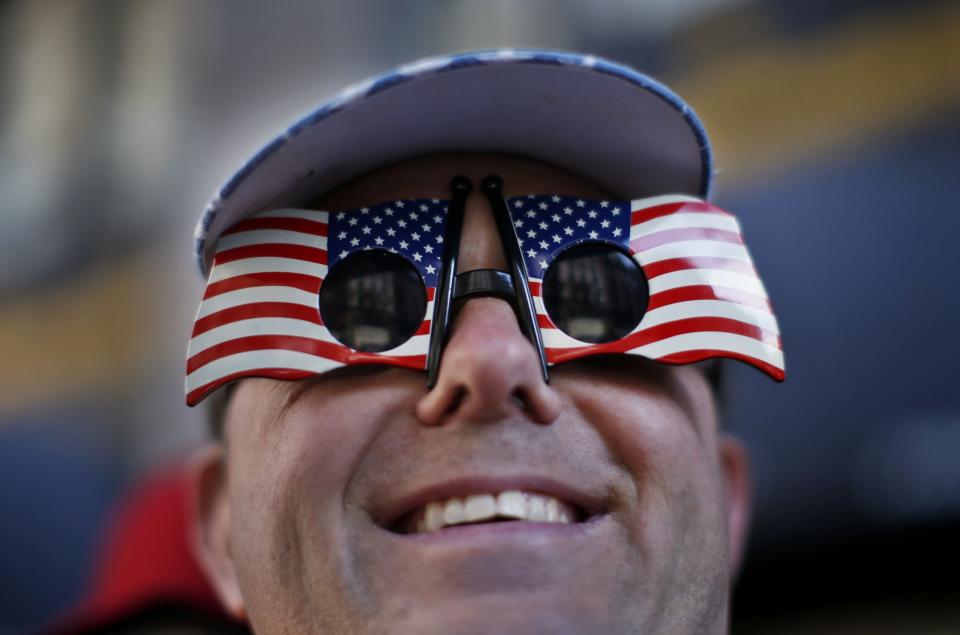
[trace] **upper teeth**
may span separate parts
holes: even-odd
[[[513,519],[540,522],[569,523],[573,522],[574,512],[568,505],[551,496],[519,491],[506,491],[498,494],[481,494],[432,502],[426,505],[419,515],[416,524],[417,533],[432,532],[448,526],[482,521],[500,516]]]

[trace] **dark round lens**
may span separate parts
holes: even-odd
[[[648,284],[641,268],[632,258],[612,245],[597,243],[584,243],[565,250],[550,264],[542,285],[542,298],[549,317],[558,328],[575,339],[589,343],[599,343],[615,341],[630,333],[639,323],[647,308],[649,296]]]
[[[332,267],[322,284],[319,300],[319,310],[325,325],[336,339],[349,347],[366,352],[380,352],[394,348],[412,337],[424,320],[427,300],[423,280],[413,265],[401,256],[386,251],[371,250],[353,253]]]

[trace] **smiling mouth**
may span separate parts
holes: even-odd
[[[583,510],[573,504],[543,493],[520,490],[509,490],[493,493],[482,493],[459,497],[452,497],[429,502],[405,514],[390,527],[391,531],[402,534],[426,534],[438,532],[455,526],[497,523],[539,523],[572,524],[584,521],[588,516]]]

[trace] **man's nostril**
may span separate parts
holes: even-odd
[[[448,404],[445,410],[445,414],[450,414],[456,411],[468,396],[465,388],[461,387],[455,390],[450,397]]]
[[[521,388],[516,388],[511,395],[511,399],[516,406],[518,408],[522,411],[526,411],[529,407],[529,402],[525,391]]]

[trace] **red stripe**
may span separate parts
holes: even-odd
[[[204,294],[204,300],[221,294],[246,288],[265,286],[286,286],[296,288],[307,292],[318,293],[323,278],[297,273],[273,272],[256,273],[234,276],[208,285]]]
[[[239,379],[251,377],[259,377],[283,380],[300,380],[310,378],[318,374],[311,371],[282,368],[259,368],[241,371],[226,375],[201,386],[189,392],[186,398],[187,406],[194,406],[215,389]],[[423,370],[426,366],[426,355],[421,355],[401,357],[397,356],[384,356],[356,352],[348,356],[350,365],[369,364],[391,365],[418,370]]]
[[[706,257],[693,256],[689,257],[673,258],[650,263],[643,265],[643,269],[648,279],[676,271],[694,269],[719,269],[751,276],[758,277],[756,270],[750,263],[738,260],[718,257]]]
[[[701,332],[722,332],[740,335],[754,339],[780,349],[781,343],[779,335],[755,325],[727,318],[713,317],[699,317],[676,320],[638,331],[622,339],[613,342],[570,348],[547,348],[548,361],[559,363],[588,354],[623,353],[638,347],[678,335]]]
[[[690,227],[688,228],[678,228],[665,230],[638,237],[630,241],[630,247],[635,252],[641,252],[665,244],[684,241],[699,240],[711,240],[742,245],[743,243],[741,235],[737,232],[710,228]]]
[[[380,354],[355,351],[338,343],[299,336],[271,335],[256,335],[229,340],[213,346],[195,354],[187,360],[187,375],[217,359],[231,355],[258,350],[286,350],[300,352],[332,360],[345,364],[370,363],[384,363],[414,368],[424,368],[426,355],[398,356],[385,356]]]
[[[745,362],[754,366],[766,373],[777,381],[783,381],[785,377],[785,370],[765,361],[745,354],[722,350],[715,350],[703,349],[679,352],[662,357],[657,361],[672,364],[687,364],[717,357],[733,359]]]
[[[654,294],[650,297],[647,309],[648,311],[668,305],[680,302],[696,300],[719,300],[737,303],[773,313],[768,298],[733,288],[708,285],[692,285],[667,290]]]
[[[318,307],[284,302],[253,302],[224,309],[210,314],[196,321],[191,337],[195,337],[214,328],[230,323],[248,319],[274,317],[296,319],[305,321],[320,325],[323,324]]]
[[[710,213],[728,216],[734,216],[728,212],[703,201],[697,201],[693,202],[679,202],[663,204],[631,212],[631,225],[636,225],[657,218],[662,217],[681,212],[690,213]]]
[[[213,266],[244,259],[262,257],[271,257],[297,259],[322,264],[327,264],[327,252],[322,249],[300,245],[276,243],[268,243],[238,247],[217,252],[213,262]]]
[[[325,237],[328,233],[328,227],[326,223],[306,219],[287,217],[282,218],[263,217],[259,218],[249,218],[232,227],[223,233],[224,236],[248,231],[268,229],[275,230],[285,230]]]
[[[426,287],[427,293],[427,301],[429,302],[434,300],[435,294],[435,288],[431,287]]]
[[[531,280],[528,280],[531,293],[534,296],[539,296],[541,293],[542,284],[543,283]]]
[[[188,406],[194,406],[215,389],[242,378],[249,377],[265,377],[284,380],[297,380],[307,378],[315,374],[309,371],[279,368],[265,368],[241,371],[224,376],[197,388],[187,394],[186,401]]]

